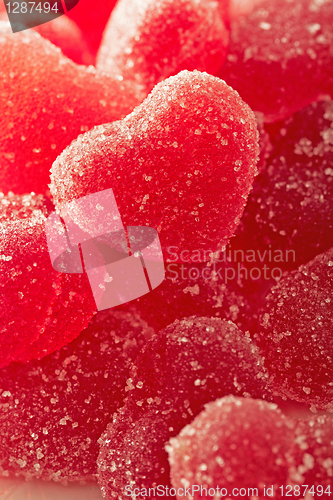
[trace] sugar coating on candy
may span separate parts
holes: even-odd
[[[11,195],[6,198],[1,195],[0,200],[0,355],[0,366],[4,366],[12,361],[25,361],[36,358],[40,358],[73,340],[87,325],[95,311],[95,304],[86,274],[62,274],[55,271],[51,264],[45,233],[45,222],[50,209],[50,202],[44,204],[40,196],[24,195],[22,197]]]
[[[66,149],[53,165],[51,189],[57,207],[63,215],[68,211],[75,222],[89,233],[86,219],[78,212],[66,207],[66,203],[92,193],[112,187],[124,226],[137,225],[148,225],[158,230],[163,251],[169,246],[177,246],[181,249],[216,251],[226,244],[237,226],[255,175],[258,151],[256,122],[253,113],[232,89],[219,79],[205,73],[184,71],[157,85],[147,99],[122,121],[98,127],[81,136]]]
[[[145,97],[157,83],[185,69],[205,71],[211,74],[216,74],[223,61],[226,54],[228,42],[228,32],[221,16],[219,2],[210,0],[120,0],[113,11],[104,35],[97,59],[97,68],[118,75],[138,86]]]
[[[128,396],[124,407],[115,414],[113,420],[100,440],[101,448],[98,460],[99,480],[105,498],[110,499],[115,497],[121,500],[125,498],[125,486],[130,484],[135,487],[169,484],[169,467],[164,445],[169,438],[174,436],[202,410],[205,403],[228,394],[258,398],[269,397],[266,385],[266,376],[256,347],[233,323],[214,318],[202,318],[190,317],[174,323],[160,332],[146,344],[134,363],[126,388]]]
[[[73,342],[39,361],[34,360],[24,364],[15,362],[0,370],[0,476],[22,476],[27,479],[36,478],[58,481],[78,481],[93,479],[96,471],[96,461],[98,453],[97,441],[116,409],[121,405],[126,394],[125,387],[129,374],[129,367],[140,349],[153,332],[151,328],[136,315],[124,312],[108,312],[98,313],[86,329]]]
[[[266,250],[265,263],[272,268],[294,269],[310,260],[333,245],[333,100],[327,100],[313,103],[286,120],[278,124],[278,133],[272,136],[272,150],[266,162],[266,167],[255,180],[240,225],[237,230],[237,243],[259,250],[263,255]],[[274,258],[269,259],[269,249]]]
[[[331,47],[333,40],[332,24],[333,20],[333,4],[329,1],[318,2],[314,0],[264,0],[256,5],[250,14],[236,19],[231,25],[230,48],[226,61],[219,74],[230,85],[238,91],[243,99],[255,110],[263,112],[267,121],[272,121],[287,116],[312,102],[320,95],[329,92],[330,81],[332,88],[332,54]]]
[[[47,39],[62,50],[63,54],[71,59],[78,64],[92,64],[94,60],[83,34],[76,24],[66,16],[63,15],[48,22],[32,28],[42,36]],[[8,21],[8,14],[0,9],[0,20]]]
[[[24,31],[13,35],[7,24],[0,22],[0,46],[2,63],[0,77],[0,107],[2,111],[0,118],[0,190],[6,193],[12,191],[18,194],[29,192],[45,193],[50,182],[49,171],[55,158],[81,133],[87,131],[96,125],[118,119],[128,114],[139,101],[134,97],[133,92],[117,79],[96,74],[94,67],[78,66],[64,56],[58,48],[32,30]]]
[[[149,293],[137,299],[132,303],[135,308],[140,311],[140,315],[157,331],[161,330],[176,320],[193,315],[207,316],[230,320],[244,332],[257,333],[258,311],[263,304],[266,295],[270,287],[275,284],[274,280],[261,280],[253,279],[241,261],[228,262],[229,257],[234,258],[233,247],[228,245],[225,252],[220,254],[217,261],[204,263],[187,261],[180,264],[173,262],[168,262],[168,254],[165,255],[165,265],[166,275],[163,283]],[[121,308],[129,308],[128,303]],[[176,252],[171,256],[176,259]]]
[[[308,419],[303,419],[299,421],[296,427],[294,441],[294,445],[292,449],[293,458],[296,464],[294,476],[293,480],[299,484],[315,485],[315,492],[324,498],[330,498],[328,487],[332,485],[333,469],[333,420],[331,416],[325,415],[321,415]],[[324,494],[320,495],[321,491]]]
[[[261,329],[257,339],[262,351],[274,390],[277,395],[308,404],[313,410],[322,409],[333,412],[333,372],[332,367],[333,343],[332,338],[333,326],[332,303],[333,269],[333,248],[318,256],[309,263],[288,274],[271,290],[266,299],[260,318]]]
[[[198,485],[204,489],[193,494],[177,495],[177,498],[198,499],[216,498],[212,490],[217,491],[217,487],[226,488],[230,496],[233,488],[257,488],[257,492],[251,497],[265,498],[264,485],[272,487],[275,492],[275,497],[281,497],[278,487],[288,484],[289,470],[291,459],[289,448],[294,436],[295,423],[283,415],[276,405],[259,400],[227,396],[206,405],[204,410],[196,417],[192,423],[183,428],[178,436],[171,439],[166,448],[168,452],[173,486],[181,493],[180,488]],[[244,498],[250,499],[250,494]]]

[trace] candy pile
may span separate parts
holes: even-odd
[[[220,0],[109,0],[95,7],[82,0],[67,14],[45,24],[13,34],[2,2],[0,14],[0,477],[66,482],[98,481],[104,499],[152,498],[157,492],[180,499],[237,498],[330,498],[333,473],[333,201],[333,0]],[[113,193],[119,213],[112,218],[123,229],[125,245],[131,246],[131,226],[152,227],[158,234],[166,269],[165,280],[156,288],[143,247],[133,255],[151,291],[129,303],[119,294],[120,307],[97,312],[92,281],[86,271],[85,241],[96,242],[95,228],[81,199],[95,200],[90,212],[103,216],[103,205],[96,202],[101,191]],[[53,235],[64,238],[67,258],[80,255],[82,271],[62,267],[62,273],[51,266],[49,227],[57,219]],[[98,235],[98,263],[119,262],[119,250],[105,245],[115,238]],[[113,288],[116,280],[105,271],[104,282]],[[72,229],[80,239],[74,243]]]

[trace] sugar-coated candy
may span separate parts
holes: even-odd
[[[260,321],[261,328],[257,340],[262,351],[274,391],[278,395],[311,405],[312,410],[321,409],[333,412],[333,370],[332,366],[333,346],[332,334],[333,328],[332,301],[333,273],[333,249],[330,249],[281,279],[277,285],[273,287],[267,297],[261,314]]]
[[[247,499],[253,498],[282,497],[280,487],[288,483],[289,471],[292,461],[290,445],[294,437],[295,422],[283,415],[276,405],[260,400],[227,396],[206,405],[204,410],[196,417],[192,423],[183,428],[178,436],[171,439],[167,447],[169,458],[172,484],[178,492],[177,498],[198,499],[220,498],[218,494],[218,486],[222,497],[233,498],[239,495]],[[200,490],[192,489],[192,485],[198,485]],[[183,491],[186,486],[192,494]],[[249,488],[255,488],[251,494]]]
[[[236,244],[260,251],[263,256],[265,264],[271,268],[278,267],[284,270],[296,269],[300,265],[306,263],[317,255],[333,246],[333,100],[328,100],[313,103],[274,127],[279,131],[271,136],[272,150],[266,161],[266,166],[255,180],[240,225],[237,229]]]
[[[80,0],[78,4],[71,10],[67,13],[68,17],[74,21],[80,27],[89,43],[94,55],[95,55],[100,45],[104,29],[116,2],[116,0],[104,0],[92,5],[90,0]]]
[[[118,411],[100,440],[101,448],[98,460],[99,482],[106,499],[117,498],[121,500],[126,498],[125,488],[127,484],[133,487],[151,487],[155,485],[169,485],[169,467],[164,445],[169,438],[175,435],[201,411],[206,403],[217,398],[230,394],[260,398],[270,398],[266,385],[266,377],[256,346],[231,322],[213,318],[204,318],[190,317],[174,323],[149,340],[135,361],[127,383],[128,396],[123,408]]]
[[[66,146],[82,132],[87,131],[95,125],[121,118],[130,112],[137,103],[132,91],[117,79],[96,74],[94,67],[78,66],[64,56],[58,48],[32,30],[13,34],[6,23],[0,22],[1,71],[0,76],[0,107],[2,111],[0,117],[0,190],[4,192],[12,191],[18,194],[29,192],[45,193],[50,182],[49,171],[53,162]]]
[[[105,311],[97,314],[86,329],[73,342],[39,361],[35,360],[25,363],[12,363],[0,370],[0,476],[23,476],[27,479],[38,478],[63,482],[93,479],[96,472],[96,461],[98,454],[98,446],[97,441],[113,414],[122,403],[125,396],[125,387],[129,374],[129,367],[141,347],[154,331],[136,315],[124,312]]]
[[[0,224],[17,219],[24,219],[30,217],[32,217],[37,210],[46,216],[54,209],[52,202],[45,196],[41,195],[35,195],[33,192],[25,195],[16,195],[10,191],[7,196],[0,192]]]
[[[169,246],[179,246],[179,250],[187,249],[198,252],[217,251],[225,245],[237,226],[256,172],[258,145],[256,122],[251,110],[244,104],[236,93],[221,80],[205,73],[184,71],[157,85],[144,102],[122,121],[97,127],[81,136],[66,149],[52,165],[51,190],[57,207],[64,216],[68,213],[80,227],[89,233],[86,220],[76,208],[75,213],[65,204],[90,193],[112,188],[125,226],[146,225],[158,230],[163,251]]]
[[[295,432],[294,445],[292,449],[293,458],[295,462],[295,466],[294,481],[300,484],[304,484],[309,485],[309,494],[311,494],[310,487],[314,486],[313,495],[314,498],[324,498],[329,499],[333,492],[329,487],[332,488],[333,466],[333,417],[326,415],[321,415],[308,419],[300,419],[296,427]]]
[[[157,83],[184,70],[193,70],[206,71],[211,74],[216,74],[225,58],[228,42],[228,33],[221,15],[219,2],[212,0],[179,0],[175,1],[165,0],[120,0],[113,11],[104,34],[103,40],[97,56],[97,68],[115,75],[119,75],[139,88],[144,98],[150,92]]]
[[[92,64],[94,60],[93,56],[84,37],[82,32],[76,24],[66,16],[61,16],[47,23],[32,28],[45,38],[61,49],[64,54],[78,64]],[[8,21],[8,17],[6,12],[1,10],[1,5],[0,7],[0,20],[4,21]]]
[[[31,359],[40,358],[70,342],[86,327],[96,308],[87,276],[83,274],[64,274],[56,272],[52,267],[45,234],[45,220],[49,212],[50,202],[44,206],[39,196],[27,195],[6,197],[0,195],[0,230],[1,234],[0,249],[0,367],[6,365],[12,361],[26,361]]]
[[[263,112],[267,121],[283,118],[309,104],[319,96],[333,90],[333,55],[331,49],[333,41],[333,3],[329,1],[303,0],[265,0],[257,3],[249,15],[240,17],[231,24],[230,49],[225,63],[222,67],[219,74],[226,82],[239,92],[241,96],[254,110]]]

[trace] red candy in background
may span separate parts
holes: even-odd
[[[249,15],[236,19],[231,25],[230,48],[225,64],[221,68],[219,75],[238,92],[254,111],[260,111],[264,113],[266,121],[274,121],[285,117],[309,104],[322,94],[333,92],[333,76],[332,72],[333,62],[331,46],[333,41],[333,5],[331,1],[317,2],[310,0],[264,0],[255,6]]]
[[[91,67],[78,66],[61,54],[60,50],[32,30],[12,34],[6,23],[1,23],[0,34],[1,67],[0,80],[0,106],[2,110],[0,117],[0,190],[4,192],[12,191],[21,194],[32,191],[36,193],[46,193],[50,179],[49,171],[53,162],[66,146],[81,133],[103,122],[108,122],[121,118],[130,112],[138,101],[129,88],[118,80],[100,75]]]
[[[186,476],[190,482],[227,480],[240,489],[243,480],[252,489],[258,481],[278,486],[306,484],[315,485],[314,497],[330,498],[316,489],[332,483],[332,418],[326,415],[299,420],[298,415],[319,409],[333,411],[331,356],[332,310],[331,303],[333,254],[331,248],[332,104],[327,94],[332,93],[332,2],[312,0],[232,0],[228,17],[226,1],[120,0],[109,23],[99,55],[99,69],[79,67],[62,55],[59,49],[30,30],[13,35],[6,24],[0,23],[0,191],[0,248],[0,363],[21,360],[0,368],[0,474],[65,481],[96,480],[99,443],[98,478],[106,498],[128,499],[125,487],[172,486],[165,444],[188,424],[192,433],[198,419],[206,419],[203,405],[228,394],[228,409],[206,427],[204,436],[194,433],[177,459],[189,458],[172,472],[175,484]],[[175,247],[178,255],[161,286],[120,309],[98,315],[80,337],[95,309],[87,276],[61,275],[52,269],[45,239],[45,217],[55,208],[44,195],[50,182],[49,171],[53,162],[52,189],[59,212],[64,216],[67,202],[111,187],[114,191],[124,225],[143,224],[157,229],[163,245],[165,263]],[[87,63],[85,37],[95,55],[114,0],[96,6],[82,0],[69,14],[83,32],[71,28],[67,16],[59,17],[57,31],[50,22],[37,28],[74,59]],[[324,252],[308,264],[281,279],[263,300],[275,280],[252,276],[250,270],[268,263],[264,251],[296,251],[295,262],[271,261],[269,267],[288,271]],[[253,108],[254,114],[234,90],[212,75],[186,71],[159,84],[139,107],[134,110],[156,83],[184,68],[216,72],[226,55],[229,28],[232,36],[229,57],[220,72]],[[245,261],[240,278],[237,259],[215,264],[216,254],[237,231],[226,250],[256,251],[256,261]],[[264,401],[272,399],[265,362],[277,401],[288,417]],[[137,307],[140,318],[159,331],[136,356],[150,333],[135,313]],[[254,188],[239,224],[253,181]],[[86,221],[75,214],[84,230]],[[261,175],[255,180],[256,162]]]
[[[100,49],[97,58],[97,68],[115,75],[123,77],[125,81],[129,81],[141,91],[144,98],[150,92],[157,83],[184,70],[195,70],[206,71],[211,74],[216,74],[225,57],[228,43],[228,34],[221,11],[222,6],[216,1],[206,0],[138,0],[120,0],[113,11],[105,31]]]
[[[333,130],[333,101],[327,100],[313,103],[287,119],[273,126],[271,132],[272,151],[266,160],[265,167],[256,178],[233,243],[235,247],[259,250],[266,265],[271,268],[278,267],[283,270],[290,270],[306,263],[320,253],[333,246]]]
[[[256,123],[252,113],[235,92],[222,81],[205,73],[185,71],[157,85],[147,99],[122,121],[98,127],[81,136],[68,147],[52,166],[51,189],[57,209],[65,216],[67,203],[91,193],[101,191],[112,187],[117,202],[124,226],[145,225],[157,229],[163,250],[172,245],[191,251],[201,252],[201,261],[207,260],[209,251],[217,251],[225,245],[237,226],[255,175],[258,152]],[[78,211],[70,215],[76,224],[89,233],[90,229]]]
[[[220,319],[191,317],[174,323],[160,332],[147,343],[135,361],[127,385],[128,397],[123,408],[115,415],[106,432],[100,439],[101,449],[98,460],[99,480],[105,499],[117,498],[124,499],[126,485],[137,487],[169,484],[169,468],[164,445],[170,437],[174,436],[202,410],[205,403],[228,394],[266,398],[270,397],[266,387],[266,376],[256,347],[232,322],[222,321]]]
[[[140,315],[157,331],[164,328],[177,319],[194,315],[214,317],[230,320],[245,332],[249,331],[253,334],[257,333],[258,311],[263,304],[265,296],[271,286],[276,283],[274,279],[269,279],[265,282],[252,279],[248,271],[241,262],[233,263],[227,261],[233,246],[227,246],[225,254],[221,254],[218,261],[212,263],[186,262],[179,264],[174,262],[166,263],[166,277],[162,284],[148,294],[144,295],[130,304],[140,311]],[[176,258],[176,252],[171,257]]]
[[[259,334],[256,339],[262,351],[275,394],[280,396],[285,397],[310,405],[313,410],[320,409],[333,412],[333,381],[332,358],[333,352],[332,329],[333,322],[332,305],[333,270],[333,248],[316,257],[311,262],[288,274],[271,290],[267,297],[261,314]]]
[[[300,484],[315,485],[314,493],[316,494],[311,497],[329,499],[332,493],[329,494],[329,487],[332,486],[333,468],[333,417],[325,415],[321,415],[307,419],[303,419],[298,422],[295,431],[294,445],[292,453],[296,469],[294,476],[295,481]]]
[[[33,28],[36,31],[42,36],[50,41],[61,49],[64,55],[68,57],[78,64],[92,64],[94,60],[93,56],[81,31],[74,21],[70,20],[67,16],[61,16],[49,22]],[[0,21],[8,21],[8,16],[5,9],[1,10],[3,5],[0,1]]]
[[[285,498],[292,496],[303,498],[330,498],[333,471],[332,466],[332,439],[333,419],[329,416],[296,419],[281,412],[277,406],[261,400],[247,399],[232,396],[228,396],[205,405],[205,409],[166,446],[169,456],[172,484],[180,493],[176,498],[200,499],[216,498],[213,493],[218,488],[223,491],[222,496],[264,499],[268,497]],[[200,493],[194,490],[194,495],[184,494],[184,487],[190,487],[198,484]]]
[[[284,498],[279,487],[290,483],[290,468],[293,462],[290,447],[294,437],[294,430],[296,422],[288,418],[274,405],[261,400],[248,399],[232,396],[228,396],[207,404],[202,412],[196,417],[192,423],[183,428],[179,435],[171,440],[167,447],[171,471],[172,485],[177,489],[197,485],[206,489],[195,493],[193,497],[189,495],[177,495],[178,499],[184,498],[196,500],[200,499],[219,498],[213,495],[214,490],[225,488],[228,493],[224,497],[233,498],[232,492],[234,488],[248,492],[248,488],[256,488],[259,494],[242,494],[242,498],[267,498],[263,487],[272,488],[268,493],[274,492],[274,498]]]
[[[48,214],[54,209],[52,202],[46,197],[42,195],[29,194],[23,195],[15,195],[10,192],[7,196],[0,192],[0,223],[2,224],[6,222],[13,221],[16,219],[25,219],[33,216],[34,212],[38,211],[46,216]]]
[[[27,479],[35,478],[52,479],[57,482],[90,480],[94,478],[98,448],[97,440],[116,411],[124,402],[126,381],[129,376],[129,367],[141,347],[154,331],[136,315],[124,312],[107,311],[97,314],[86,329],[73,342],[39,361],[31,361],[25,364],[13,363],[0,370],[0,475],[5,476],[11,475],[23,476]]]
[[[45,220],[49,213],[50,203],[43,205],[39,195],[36,199],[32,194],[19,197],[8,196],[8,198],[1,196],[0,211],[5,216],[0,218],[0,229],[1,233],[0,248],[0,345],[1,356],[0,366],[4,366],[13,361],[25,361],[36,358],[40,358],[70,342],[85,328],[93,315],[96,307],[86,275],[70,275],[58,273],[52,268],[45,233]]]

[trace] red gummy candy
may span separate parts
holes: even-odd
[[[7,196],[0,192],[0,223],[8,222],[17,219],[25,219],[33,216],[36,211],[40,211],[40,213],[47,215],[54,209],[52,202],[46,197],[42,195],[29,194],[23,195],[16,195],[10,192]]]
[[[45,221],[49,211],[49,206],[41,206],[41,200],[31,195],[16,197],[14,203],[12,195],[7,198],[1,196],[0,211],[0,228],[1,232],[0,257],[0,368],[13,361],[25,361],[36,358],[40,358],[70,342],[85,328],[93,315],[96,307],[86,275],[57,273],[52,267],[45,234]],[[6,216],[12,205],[13,209],[8,221]]]
[[[118,80],[100,75],[91,67],[78,66],[62,55],[60,50],[32,30],[12,34],[6,23],[0,23],[0,41],[2,70],[0,76],[0,107],[2,111],[0,118],[0,190],[4,192],[12,191],[18,194],[32,191],[42,193],[46,191],[50,181],[49,172],[53,162],[66,146],[81,133],[88,130],[95,125],[121,118],[131,111],[137,102],[131,91]]]
[[[329,499],[332,493],[331,486],[332,488],[333,466],[333,420],[332,416],[322,415],[305,420],[300,420],[296,428],[295,435],[293,452],[296,465],[294,480],[301,484],[309,485],[309,494],[311,494],[310,488],[314,486],[312,497]]]
[[[257,333],[258,309],[262,306],[268,290],[275,282],[271,280],[263,283],[252,279],[242,263],[230,263],[226,261],[232,249],[228,246],[225,253],[221,253],[217,261],[213,263],[186,262],[181,264],[165,262],[166,275],[163,283],[149,293],[137,299],[133,303],[134,307],[140,312],[140,316],[144,319],[157,331],[161,330],[176,320],[189,316],[195,315],[213,317],[230,320],[245,332],[249,331],[253,333]]]
[[[333,162],[333,144],[332,140],[333,118],[333,100],[312,103],[285,121],[273,126],[279,130],[272,138],[272,151],[266,162],[266,167],[255,180],[233,244],[243,248],[253,249],[265,256],[263,260],[268,267],[292,270],[312,259],[317,255],[333,246],[333,171],[331,167]],[[276,276],[280,277],[277,269]]]
[[[239,398],[232,396],[227,396],[214,402],[208,403],[205,408],[194,420],[191,424],[184,427],[178,436],[172,439],[167,446],[171,472],[171,480],[178,493],[177,498],[198,499],[220,498],[216,494],[219,488],[222,497],[233,498],[239,495],[246,499],[255,498],[263,499],[274,494],[274,498],[282,498],[280,487],[288,483],[290,465],[292,461],[289,449],[294,437],[295,422],[283,415],[276,405],[259,400]],[[188,487],[193,496],[184,493],[184,487]],[[198,485],[200,490],[192,489],[192,485]]]
[[[221,14],[221,7],[218,2],[209,0],[179,0],[175,1],[165,0],[120,0],[113,11],[105,32],[97,58],[97,68],[115,75],[121,75],[125,81],[132,81],[133,85],[138,86],[144,98],[157,83],[184,70],[195,70],[206,71],[211,74],[216,74],[226,56],[228,41],[228,33]]]
[[[314,409],[321,409],[333,412],[333,374],[332,361],[333,351],[332,328],[333,248],[317,257],[309,263],[283,277],[267,296],[261,316],[261,330],[258,336],[258,342],[265,358],[265,364],[269,372],[272,385],[276,395],[289,398],[310,405]]]
[[[314,2],[310,0],[264,0],[255,6],[249,15],[236,19],[231,25],[230,50],[225,63],[222,67],[219,74],[226,82],[239,92],[241,96],[254,110],[264,112],[266,122],[282,119],[312,102],[320,95],[333,90],[333,57],[331,49],[333,41],[333,2]]]
[[[71,59],[78,64],[92,64],[94,59],[79,27],[71,20],[66,16],[61,16],[47,23],[32,28],[45,38],[46,38],[62,50],[63,54]],[[1,10],[1,3],[0,6],[0,21],[8,21],[8,17],[6,12]]]
[[[244,104],[236,93],[221,80],[205,73],[185,71],[157,85],[147,99],[122,121],[94,128],[91,132],[81,136],[66,149],[53,165],[51,190],[57,207],[64,216],[69,209],[65,204],[88,194],[112,188],[125,226],[136,225],[148,225],[158,230],[163,250],[170,246],[178,246],[180,251],[184,249],[201,253],[201,260],[205,261],[204,252],[217,250],[227,243],[238,223],[255,175],[258,151],[256,122],[251,110]],[[70,216],[83,229],[89,233],[85,219],[78,211]]]
[[[130,365],[140,348],[153,332],[138,316],[123,312],[106,312],[97,314],[85,331],[69,345],[51,354],[39,361],[31,361],[25,364],[14,363],[0,370],[0,476],[12,475],[58,481],[80,481],[94,478],[98,453],[97,441],[113,414],[122,404],[125,394],[125,387]]]
[[[78,4],[71,10],[67,13],[68,17],[74,21],[81,29],[89,43],[94,55],[95,55],[99,47],[102,37],[103,31],[106,25],[116,1],[117,0],[104,0],[100,2],[92,4],[90,0],[80,0]]]
[[[164,445],[169,438],[174,436],[202,410],[205,403],[228,394],[261,398],[267,397],[266,378],[257,349],[248,338],[243,335],[233,323],[212,318],[201,318],[191,317],[174,323],[148,341],[134,363],[131,375],[127,382],[128,397],[124,407],[118,412],[100,440],[101,449],[98,461],[99,482],[106,499],[116,498],[125,499],[125,485],[130,485],[134,488],[169,484],[169,467]]]

